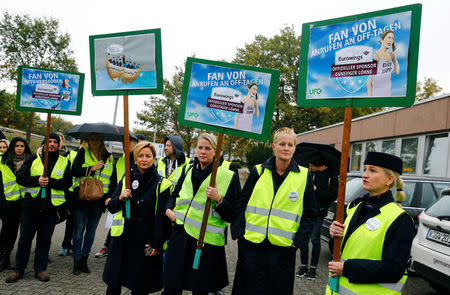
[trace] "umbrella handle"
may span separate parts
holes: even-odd
[[[130,201],[128,200],[126,200],[125,205],[125,217],[128,219],[130,219]]]
[[[47,188],[43,187],[41,189],[41,199],[44,199],[46,194],[46,189]]]

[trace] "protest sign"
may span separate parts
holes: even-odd
[[[162,93],[163,85],[161,44],[161,34],[160,29],[147,30],[89,36],[91,64],[91,86],[93,95],[105,96],[105,95],[150,94]]]
[[[80,73],[69,72],[46,69],[29,67],[19,66],[18,73],[18,83],[16,101],[16,109],[22,111],[28,111],[60,114],[77,115],[81,114],[84,83],[84,74]]]
[[[178,120],[181,125],[199,128],[264,141],[269,137],[280,72],[278,71],[222,62],[212,61],[193,58],[187,58],[185,76]]]
[[[417,4],[357,15],[322,21],[303,24],[302,33],[301,61],[299,77],[298,106],[351,106],[376,106],[409,106],[414,103],[416,87],[418,54],[421,14],[421,5]]]

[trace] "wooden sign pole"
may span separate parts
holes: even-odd
[[[207,200],[204,211],[198,242],[193,264],[193,269],[198,269],[201,253],[203,246],[204,237],[206,230],[207,223],[209,215],[211,201],[208,197]],[[216,177],[217,171],[219,164],[224,135],[223,133],[220,133],[218,137],[217,147],[216,149],[209,186],[214,187],[216,186]]]
[[[45,141],[44,148],[45,153],[44,156],[44,171],[42,177],[47,177],[48,156],[49,137],[50,135],[51,117],[51,113],[48,113],[47,116],[47,124]],[[46,194],[46,189],[44,186],[41,191],[41,198],[44,199]]]
[[[336,221],[343,223],[345,200],[345,196],[346,180],[348,168],[348,160],[350,144],[350,136],[352,113],[352,107],[345,107],[345,112],[342,145],[341,158],[340,171],[338,193],[336,213]],[[341,238],[339,237],[334,238],[333,255],[333,261],[340,261],[340,252]],[[338,283],[339,277],[330,277],[330,289],[333,291],[338,292]]]
[[[125,183],[126,189],[130,189],[131,185],[130,184],[130,168],[129,145],[129,127],[128,104],[128,95],[124,95],[124,136],[123,145],[125,160]],[[129,219],[130,217],[130,202],[128,199],[125,203],[125,218]]]

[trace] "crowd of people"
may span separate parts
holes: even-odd
[[[298,165],[294,158],[296,135],[292,129],[284,127],[274,132],[272,147],[274,155],[252,169],[242,189],[235,166],[220,156],[214,186],[211,182],[218,141],[213,134],[201,133],[197,139],[194,159],[189,159],[183,152],[183,140],[177,136],[167,136],[164,140],[165,157],[157,160],[155,147],[148,141],[130,139],[129,153],[114,161],[100,134],[90,134],[76,151],[66,151],[62,134],[51,133],[48,139],[48,163],[44,174],[44,147],[33,154],[26,140],[20,137],[0,141],[0,217],[2,221],[0,236],[0,271],[11,269],[10,257],[18,234],[19,240],[12,270],[6,277],[6,283],[13,283],[23,278],[31,252],[32,240],[36,236],[34,274],[39,281],[50,281],[47,271],[48,256],[55,225],[65,219],[66,225],[60,256],[73,252],[73,275],[90,272],[88,260],[102,212],[108,211],[107,225],[110,229],[103,247],[95,257],[107,256],[102,279],[107,285],[106,295],[121,294],[121,287],[129,288],[132,295],[147,294],[163,290],[164,295],[181,295],[184,289],[195,295],[218,293],[229,284],[225,247],[229,229],[232,238],[237,240],[238,258],[231,294],[293,294],[295,276],[315,280],[320,250],[320,229],[330,203],[336,200],[338,181],[335,174],[331,173],[326,159],[316,155],[310,158],[308,168]],[[340,276],[338,293],[328,285],[323,287],[326,294],[400,294],[406,279],[405,270],[414,233],[414,222],[395,200],[402,200],[402,160],[386,153],[369,152],[364,163],[363,187],[368,193],[364,198],[355,200],[346,208],[344,223],[334,221],[330,228],[330,236],[343,239],[340,245],[342,260],[328,263],[330,277]],[[102,198],[88,200],[82,187],[90,177],[101,181]],[[200,259],[198,261],[198,244],[204,212],[208,199],[211,203]],[[295,266],[297,248],[300,252],[301,263],[297,272]],[[125,156],[130,158],[130,171],[125,171]],[[313,246],[310,264],[308,257],[310,240]],[[390,187],[396,187],[399,196],[393,197]],[[130,188],[126,184],[125,173],[130,174]]]

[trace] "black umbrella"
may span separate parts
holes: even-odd
[[[307,167],[311,160],[317,157],[319,157],[324,160],[326,164],[332,172],[338,174],[340,169],[341,152],[336,149],[332,146],[328,144],[309,142],[303,142],[298,144],[295,151],[294,156],[295,159],[298,164]]]
[[[87,140],[89,134],[95,133],[102,136],[103,140],[108,141],[123,141],[124,135],[124,127],[115,126],[111,124],[107,123],[85,123],[83,124],[74,126],[66,132],[66,134],[75,138]],[[135,135],[131,131],[129,134],[130,138],[137,139]]]

